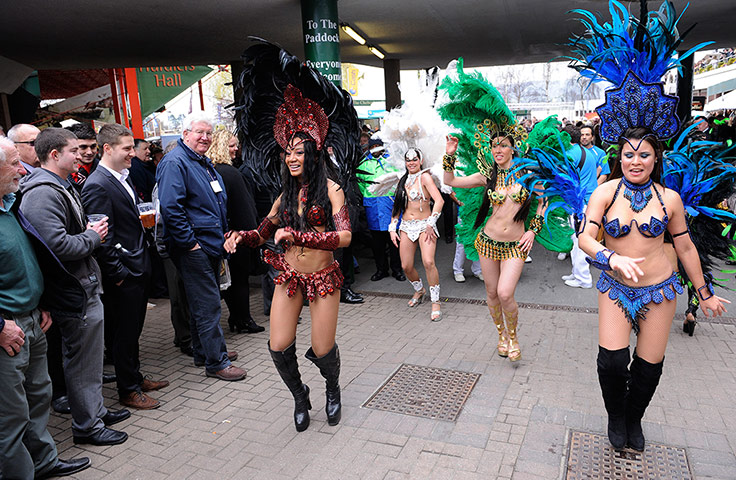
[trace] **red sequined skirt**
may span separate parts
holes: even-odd
[[[287,284],[287,295],[292,298],[295,294],[298,287],[309,301],[314,301],[318,295],[323,298],[330,294],[340,291],[344,278],[340,268],[339,263],[335,261],[327,267],[319,271],[311,273],[302,273],[295,270],[285,261],[283,254],[276,254],[270,250],[264,250],[264,260],[273,267],[282,272],[274,279],[274,283],[278,285]]]

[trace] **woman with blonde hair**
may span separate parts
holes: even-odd
[[[221,126],[214,132],[211,145],[206,155],[213,161],[216,171],[222,176],[227,197],[227,217],[229,228],[237,230],[249,230],[255,228],[257,224],[254,198],[244,176],[233,165],[233,160],[237,157],[239,146],[238,139],[228,130]],[[254,249],[244,248],[232,254],[229,260],[232,285],[221,293],[227,305],[230,314],[228,321],[231,332],[244,333],[256,333],[263,332],[265,328],[256,324],[250,313],[250,295],[248,278],[254,259]]]

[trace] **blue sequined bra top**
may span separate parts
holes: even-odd
[[[661,235],[666,231],[669,219],[666,208],[660,194],[651,179],[644,185],[635,185],[622,178],[616,190],[610,205],[605,210],[602,220],[604,229],[607,234],[614,238],[619,238],[628,235],[631,231],[635,223],[640,235],[647,237],[655,238]],[[634,194],[651,196],[649,188],[653,189],[663,209],[664,214],[661,220],[653,216],[650,217],[649,223],[639,223],[636,219],[632,219],[629,225],[621,225],[618,218],[608,221],[606,215],[611,206],[613,205],[618,195],[622,185],[626,185],[627,189],[634,190]]]

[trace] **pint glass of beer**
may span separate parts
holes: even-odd
[[[144,228],[153,228],[155,225],[155,216],[156,212],[154,208],[153,203],[149,202],[145,202],[137,205],[139,212],[139,217]]]

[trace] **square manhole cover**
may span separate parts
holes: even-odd
[[[693,479],[684,449],[670,446],[647,443],[644,452],[638,452],[628,449],[621,451],[617,451],[612,448],[606,436],[572,430],[571,435],[567,466],[567,480],[588,479],[603,479],[607,480],[632,479],[648,480],[659,479],[673,480],[678,479]]]
[[[372,396],[364,403],[362,407],[440,420],[455,421],[481,374],[422,366],[402,364]]]

